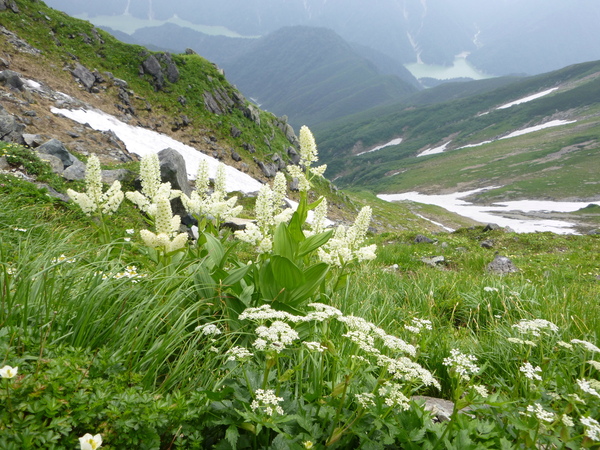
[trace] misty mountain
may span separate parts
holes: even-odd
[[[87,14],[94,22],[94,17],[123,15],[142,19],[165,20],[179,17],[195,24],[222,26],[243,36],[264,36],[282,27],[300,25],[330,28],[348,41],[372,48],[404,64],[418,61],[430,64],[451,65],[457,53],[470,52],[469,61],[479,69],[494,75],[518,73],[535,74],[557,69],[566,65],[600,58],[600,29],[597,25],[600,14],[600,3],[596,0],[505,0],[490,2],[474,0],[380,0],[371,3],[360,0],[230,0],[226,1],[206,0],[199,2],[191,0],[110,0],[99,2],[88,0],[48,0],[48,5],[64,10],[70,14]]]

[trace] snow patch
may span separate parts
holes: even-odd
[[[417,157],[427,156],[430,155],[442,153],[444,152],[451,141],[448,141],[442,145],[434,148],[426,150],[417,155]]]
[[[518,233],[524,233],[549,231],[558,234],[577,234],[574,228],[575,224],[565,221],[537,219],[516,219],[502,216],[502,214],[510,211],[533,212],[574,212],[589,205],[589,202],[568,202],[525,200],[494,203],[492,206],[475,205],[462,199],[478,192],[495,189],[499,187],[488,187],[468,191],[442,195],[429,195],[412,192],[397,194],[381,194],[377,197],[389,202],[406,200],[443,207],[447,210],[482,223],[495,223],[503,227],[509,227]]]
[[[495,109],[505,109],[520,104],[529,102],[547,95],[554,91],[558,89],[558,87],[556,87],[545,91],[525,97],[506,104],[500,106]]]
[[[385,144],[378,146],[366,151],[358,153],[356,156],[359,156],[368,153],[374,152],[382,149],[389,146],[399,145],[402,141],[404,139],[400,138],[397,138],[392,140]]]

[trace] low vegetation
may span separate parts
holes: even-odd
[[[125,199],[114,213],[101,205],[115,205],[105,186],[95,198],[93,176],[71,193],[79,205],[90,205],[73,192],[78,191],[98,200],[97,209],[55,201],[11,175],[2,175],[0,203],[0,377],[0,398],[5,406],[0,414],[0,447],[9,449],[62,448],[101,444],[103,448],[555,448],[596,448],[600,440],[600,397],[598,332],[600,328],[598,236],[559,236],[547,233],[521,235],[473,228],[436,236],[433,244],[415,244],[416,230],[367,236],[370,208],[363,208],[354,225],[332,231],[304,223],[309,208],[320,218],[325,200],[308,205],[306,190],[300,197],[300,207],[293,215],[276,207],[282,187],[265,187],[253,207],[258,225],[235,237],[219,229],[219,214],[237,205],[223,197],[226,207],[211,200],[218,191],[218,181],[209,192],[199,188],[199,235],[193,242],[171,234],[172,214],[160,196],[170,192],[167,186],[157,186],[162,194],[151,195],[150,182],[142,184],[149,206],[143,216]],[[521,272],[502,276],[485,271],[496,250],[512,259]],[[450,400],[449,420],[441,422],[423,407],[426,396]],[[310,155],[302,158],[309,170],[296,174],[317,180],[319,169],[312,173]],[[444,256],[441,266],[424,265],[422,257]],[[141,175],[150,181],[152,171],[144,164]],[[493,241],[494,250],[480,247],[481,240]]]

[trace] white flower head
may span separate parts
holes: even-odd
[[[542,381],[542,377],[537,373],[542,373],[542,369],[538,366],[534,366],[530,363],[529,362],[525,362],[519,369],[525,376],[527,379]]]
[[[218,335],[222,334],[222,331],[217,325],[211,323],[207,324],[201,325],[195,328],[195,331],[200,332],[204,335]]]
[[[295,340],[299,339],[299,334],[286,323],[278,320],[272,323],[270,327],[262,326],[258,327],[255,331],[258,337],[253,344],[256,349],[261,350],[273,350],[279,353],[288,346]]]
[[[531,417],[535,417],[542,422],[550,423],[554,421],[555,417],[555,413],[545,410],[540,403],[533,403],[535,404],[527,406],[527,411]]]
[[[250,351],[245,348],[240,346],[236,346],[229,349],[225,354],[227,357],[227,361],[238,361],[246,359],[254,355]]]
[[[6,365],[0,369],[0,377],[2,378],[6,378],[8,379],[13,378],[17,375],[18,371],[18,367],[13,367]]]
[[[316,144],[313,134],[307,126],[302,126],[299,131],[300,153],[300,165],[306,167],[310,167],[312,163],[318,161],[318,156]]]
[[[600,348],[590,342],[583,340],[576,339],[572,339],[570,342],[573,344],[577,344],[581,346],[587,350],[593,353],[600,352]]]
[[[580,421],[586,428],[585,435],[591,439],[596,441],[600,441],[600,423],[596,420],[590,417],[581,417]]]
[[[541,336],[541,334],[548,334],[548,332],[556,332],[560,329],[554,324],[546,320],[542,319],[527,320],[523,319],[512,327],[522,334],[530,334],[537,337]]]
[[[102,446],[102,438],[100,434],[97,434],[93,436],[89,433],[86,433],[84,436],[79,438],[81,450],[95,450]]]
[[[470,375],[474,375],[479,373],[479,367],[475,364],[476,358],[475,356],[461,353],[458,349],[451,349],[451,356],[444,359],[443,364],[456,372],[462,380],[469,380]]]
[[[283,397],[276,397],[274,390],[269,390],[257,389],[255,392],[255,400],[252,402],[251,407],[253,411],[259,410],[263,412],[268,416],[272,416],[276,413],[282,415],[284,414],[284,410],[278,404],[283,401]]]

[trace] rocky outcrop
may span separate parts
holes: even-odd
[[[162,90],[165,86],[167,81],[170,83],[175,83],[179,80],[180,76],[179,70],[173,61],[169,53],[160,53],[156,54],[148,54],[140,66],[140,75],[149,74],[153,79],[153,84],[156,91]]]
[[[487,265],[487,271],[495,274],[504,275],[510,273],[515,273],[520,271],[511,260],[507,257],[499,255],[496,255],[495,259]]]
[[[5,70],[0,73],[0,83],[8,87],[13,90],[18,91],[24,91],[24,83],[22,79],[19,74],[11,70]]]
[[[0,140],[21,144],[25,143],[22,133],[25,129],[25,125],[20,122],[16,117],[9,113],[0,105]]]
[[[19,9],[15,1],[13,0],[0,0],[0,11],[3,11],[9,9],[13,11],[15,13],[19,13]]]

